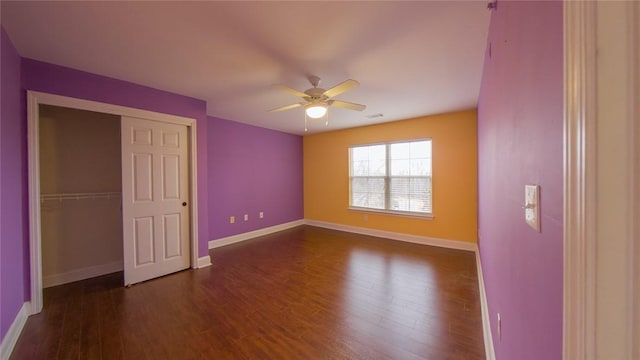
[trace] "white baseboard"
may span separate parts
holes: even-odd
[[[211,259],[209,255],[206,256],[198,258],[197,263],[197,268],[204,268],[212,265]]]
[[[276,232],[303,225],[308,225],[355,233],[420,244],[475,252],[477,248],[477,244],[464,241],[443,239],[378,230],[326,222],[303,219],[253,231],[213,240],[209,241],[208,248],[212,249],[232,244]]]
[[[495,360],[495,352],[493,344],[491,328],[490,318],[487,301],[482,268],[481,262],[480,255],[479,251],[476,251],[476,257],[477,273],[479,288],[481,307],[481,312],[483,328],[483,334],[486,357],[487,360]]]
[[[82,268],[71,271],[65,273],[43,276],[43,288],[46,288],[90,278],[107,274],[123,270],[123,261],[117,261],[115,262]]]
[[[477,244],[465,241],[442,239],[422,236],[372,229],[340,224],[319,221],[311,220],[305,220],[306,225],[321,227],[336,230],[384,238],[426,245],[476,252]]]
[[[294,221],[269,227],[249,232],[244,233],[208,241],[208,248],[212,249],[228,245],[247,240],[257,237],[267,235],[276,232],[299,226],[306,224],[304,219]]]
[[[8,330],[0,345],[0,360],[10,359],[9,358],[25,325],[30,312],[31,307],[30,302],[25,302],[22,306]]]

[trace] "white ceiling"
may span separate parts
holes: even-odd
[[[361,1],[299,2],[30,2],[2,1],[2,23],[21,56],[103,75],[205,100],[208,115],[296,134],[304,134],[303,110],[299,108],[270,114],[269,109],[299,101],[295,96],[272,89],[270,85],[279,83],[304,91],[310,87],[305,75],[314,74],[322,78],[321,87],[328,88],[348,78],[359,80],[360,86],[335,98],[364,104],[368,107],[363,113],[331,107],[329,127],[315,123],[310,125],[309,133],[390,121],[473,108],[477,106],[489,19],[486,1],[365,2]],[[385,114],[382,118],[370,119],[366,117],[378,113]]]

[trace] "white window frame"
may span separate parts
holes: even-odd
[[[349,165],[349,175],[348,179],[349,185],[349,205],[348,210],[363,212],[378,213],[392,215],[396,215],[421,218],[426,219],[433,219],[433,143],[432,138],[421,138],[417,139],[393,141],[377,143],[352,145],[348,147],[349,155],[348,159]],[[390,150],[391,145],[405,143],[421,142],[428,141],[431,143],[431,176],[423,176],[426,178],[431,178],[431,212],[426,213],[422,212],[411,211],[393,210],[389,209],[390,199],[390,179],[398,176],[390,176],[391,163]],[[384,178],[385,184],[385,209],[371,208],[352,205],[352,180],[354,176],[352,176],[353,170],[352,149],[360,147],[376,146],[379,145],[385,145],[386,156],[385,154],[386,166]],[[408,176],[412,178],[417,178],[422,176]],[[371,178],[376,177],[383,177],[381,176],[370,176]]]

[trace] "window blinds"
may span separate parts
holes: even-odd
[[[410,212],[428,214],[432,213],[431,171],[432,165],[431,140],[419,140],[421,141],[399,142],[373,145],[350,147],[350,207],[365,208],[398,212]]]

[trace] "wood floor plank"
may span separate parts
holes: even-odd
[[[484,359],[482,325],[474,254],[470,252],[432,247],[306,226],[211,250],[212,266],[204,269],[184,271],[127,288],[123,287],[122,272],[45,289],[43,312],[29,318],[10,359],[395,359]]]

